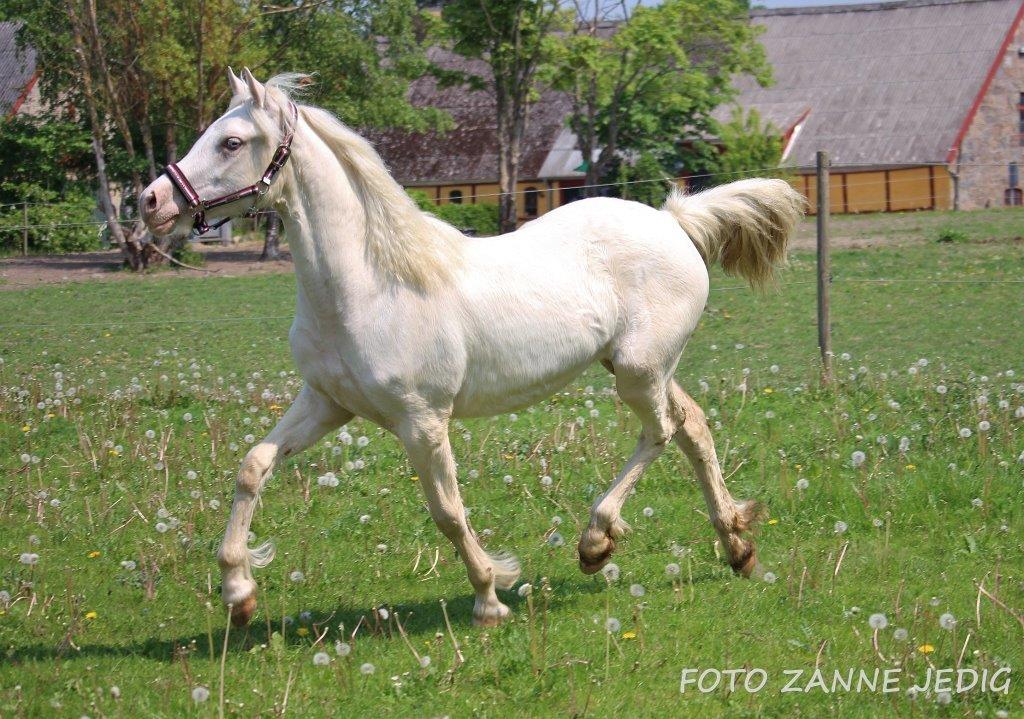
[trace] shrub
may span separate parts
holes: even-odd
[[[94,250],[102,247],[102,226],[94,214],[95,202],[92,197],[79,195],[53,204],[28,204],[28,222],[29,228],[28,245],[30,253],[56,253]],[[0,208],[0,250],[5,254],[21,253],[22,248],[24,219],[22,206],[15,205]]]
[[[970,238],[966,232],[960,229],[953,227],[947,226],[939,229],[937,234],[936,241],[940,243],[964,243],[969,242]]]
[[[469,204],[452,204],[436,205],[426,192],[419,190],[408,190],[409,194],[421,210],[431,213],[462,231],[468,234],[479,236],[489,236],[498,234],[499,220],[498,204],[489,203]]]

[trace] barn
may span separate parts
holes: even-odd
[[[881,3],[751,11],[751,21],[765,28],[761,39],[774,70],[775,84],[765,89],[742,77],[738,83],[740,107],[757,109],[784,137],[784,162],[794,185],[808,196],[814,212],[814,167],[816,150],[828,150],[832,161],[831,211],[839,213],[987,207],[1022,204],[1019,169],[1024,141],[1024,0],[902,0]],[[493,103],[485,92],[439,87],[434,78],[423,77],[409,88],[413,104],[443,108],[454,118],[454,128],[444,133],[376,132],[372,138],[401,184],[426,191],[437,202],[496,202],[498,168]],[[520,171],[520,220],[526,220],[580,196],[582,158],[565,123],[571,107],[565,95],[547,91],[532,110]],[[434,48],[431,58],[440,65],[480,71],[463,59]]]

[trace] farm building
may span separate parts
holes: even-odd
[[[834,213],[981,207],[1022,204],[1019,169],[1024,143],[1024,33],[1021,28],[1023,0],[902,0],[885,3],[751,11],[751,21],[765,27],[761,39],[774,70],[775,84],[765,89],[742,77],[738,105],[756,109],[779,130],[785,141],[784,163],[793,169],[792,182],[813,201],[815,152],[822,148],[830,153],[833,169],[830,199]],[[372,138],[401,184],[427,192],[437,203],[497,201],[497,152],[493,105],[487,93],[441,87],[429,76],[414,83],[409,96],[415,105],[443,108],[453,116],[456,127],[445,134],[380,132]],[[566,122],[571,106],[566,96],[548,91],[532,110],[520,171],[520,216],[523,221],[579,197],[582,158]],[[435,63],[480,71],[463,59],[434,48]]]
[[[0,117],[7,118],[20,113],[32,114],[40,108],[40,95],[38,85],[39,72],[36,63],[36,53],[31,47],[19,48],[16,36],[19,24],[15,22],[0,22]]]

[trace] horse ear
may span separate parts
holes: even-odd
[[[252,74],[247,66],[243,71],[242,77],[245,81],[251,94],[254,106],[260,108],[264,108],[266,104],[266,89]]]
[[[227,69],[227,76],[232,96],[241,96],[245,94],[247,90],[245,83],[235,74],[230,66]]]

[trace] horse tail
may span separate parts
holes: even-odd
[[[763,287],[773,280],[777,266],[785,262],[788,242],[806,206],[804,197],[785,180],[756,178],[741,180],[690,195],[674,189],[662,209],[675,218],[697,248],[707,265],[718,261],[728,274],[743,276],[753,287]]]

